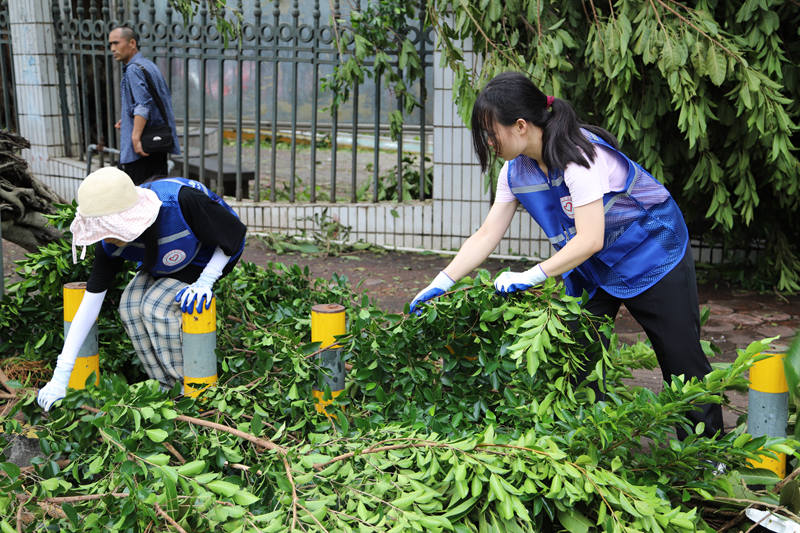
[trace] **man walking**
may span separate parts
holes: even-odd
[[[122,63],[122,73],[120,85],[121,118],[114,126],[120,130],[120,168],[128,174],[137,186],[154,175],[167,175],[167,153],[180,154],[176,131],[170,92],[165,80],[155,64],[141,55],[138,48],[138,36],[131,27],[122,26],[112,29],[109,35],[109,45],[114,59]],[[158,153],[147,153],[142,146],[142,136],[148,123],[151,127],[169,125],[172,137],[172,146],[166,151]]]

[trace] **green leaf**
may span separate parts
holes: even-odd
[[[72,505],[68,503],[64,503],[60,506],[74,527],[78,528],[81,522],[80,518],[78,514]]]
[[[217,480],[211,482],[206,485],[208,489],[216,493],[226,497],[231,497],[241,490],[237,485],[232,483],[221,480]]]
[[[158,466],[163,466],[168,464],[170,460],[170,456],[165,454],[156,454],[145,457],[146,461]],[[156,441],[159,442],[161,441]]]
[[[243,489],[239,489],[234,495],[234,500],[238,505],[248,506],[256,502],[260,501],[260,498],[248,491]]]
[[[8,475],[9,479],[15,479],[20,476],[21,471],[18,465],[10,462],[0,462],[0,468]]]
[[[153,441],[157,443],[163,442],[168,436],[168,434],[165,430],[159,429],[149,429],[145,431],[145,432],[148,437]]]
[[[46,491],[51,492],[55,490],[59,485],[60,478],[55,477],[53,478],[46,479],[40,482],[40,484]]]
[[[196,460],[194,461],[188,462],[180,466],[175,470],[181,475],[191,477],[196,475],[202,472],[205,468],[207,464],[205,460]]]
[[[582,513],[574,509],[570,509],[566,510],[559,510],[558,514],[558,518],[561,524],[571,533],[587,533],[593,525]]]
[[[714,85],[719,86],[725,81],[727,61],[723,53],[718,51],[716,46],[710,46],[706,58],[705,69],[710,79]]]

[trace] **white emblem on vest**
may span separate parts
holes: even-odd
[[[569,218],[574,218],[574,211],[571,196],[565,196],[560,198],[561,205],[564,212]]]
[[[164,265],[169,266],[174,266],[181,263],[186,259],[187,255],[183,250],[179,249],[175,249],[168,252],[163,256],[162,261]]]

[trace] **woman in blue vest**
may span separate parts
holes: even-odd
[[[455,258],[411,303],[411,312],[419,312],[420,304],[444,293],[458,280],[480,265],[499,244],[520,203],[546,234],[557,253],[524,272],[503,272],[495,279],[495,289],[502,294],[528,289],[553,276],[562,276],[569,295],[580,296],[585,289],[590,297],[584,307],[594,315],[615,317],[622,302],[646,332],[654,348],[665,380],[672,375],[701,378],[712,369],[700,346],[699,311],[694,266],[689,245],[688,231],[679,208],[667,190],[642,167],[618,150],[616,139],[602,128],[580,123],[569,102],[544,95],[526,76],[510,71],[497,76],[480,92],[472,112],[473,144],[485,173],[493,155],[505,161],[499,176],[495,201],[481,227],[465,241]],[[704,421],[706,434],[710,436],[723,429],[720,405],[703,405],[689,415],[693,423]]]
[[[113,286],[116,275],[131,268],[125,261],[138,262],[138,271],[120,297],[120,317],[148,376],[159,381],[164,390],[183,380],[182,331],[182,312],[201,313],[210,307],[214,283],[233,268],[244,249],[246,228],[232,209],[218,196],[198,182],[182,178],[166,178],[135,186],[126,172],[113,167],[105,167],[90,174],[82,182],[77,193],[78,208],[70,229],[73,236],[73,261],[77,262],[76,246],[83,246],[82,260],[88,245],[95,244],[95,258],[85,292],[68,332],[52,378],[38,393],[38,402],[45,411],[65,395],[71,372],[80,349],[98,315],[107,290]]]

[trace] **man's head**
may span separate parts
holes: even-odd
[[[120,26],[112,30],[109,34],[109,47],[115,59],[125,64],[138,52],[138,36],[133,29],[127,26]]]

